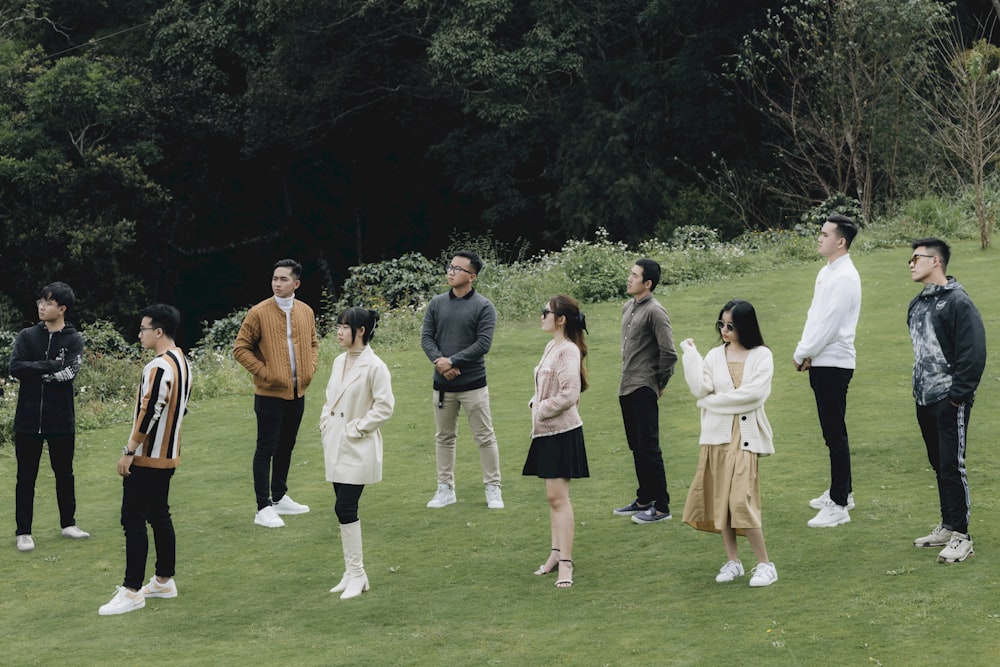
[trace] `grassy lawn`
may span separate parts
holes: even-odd
[[[148,601],[146,609],[116,617],[97,616],[124,574],[124,542],[118,522],[120,483],[114,468],[129,426],[79,433],[76,465],[79,524],[94,536],[80,543],[60,538],[51,472],[43,465],[37,489],[33,553],[19,554],[13,545],[15,460],[10,449],[0,451],[0,477],[6,490],[0,516],[10,535],[0,551],[0,625],[3,629],[4,664],[351,665],[867,665],[996,664],[1000,656],[999,466],[991,455],[998,391],[1000,293],[993,292],[996,256],[965,242],[955,247],[951,271],[963,282],[986,320],[991,355],[971,421],[968,455],[976,555],[964,564],[938,565],[935,549],[915,549],[910,542],[938,521],[936,486],[920,441],[909,388],[912,353],[905,323],[907,301],[919,290],[907,272],[908,247],[854,257],[863,279],[863,311],[858,333],[858,366],[848,399],[856,503],[851,524],[833,529],[810,529],[808,501],[828,486],[828,463],[806,374],[795,373],[789,360],[803,324],[819,262],[742,279],[677,289],[658,295],[671,314],[676,340],[693,336],[704,354],[715,341],[714,324],[720,305],[736,295],[756,304],[766,342],[776,354],[776,372],[767,411],[775,432],[776,455],[762,461],[764,534],[780,580],[768,589],[750,589],[747,576],[729,585],[713,580],[725,559],[720,536],[696,532],[679,521],[698,455],[698,413],[679,371],[660,402],[661,430],[675,520],[641,527],[610,512],[633,498],[635,482],[617,403],[619,304],[588,306],[591,388],[581,400],[592,478],[574,482],[576,586],[555,590],[553,577],[531,576],[549,552],[548,512],[542,480],[519,475],[528,443],[532,373],[547,338],[534,321],[501,325],[488,361],[495,423],[500,443],[506,510],[486,510],[477,455],[462,424],[456,475],[459,503],[439,511],[424,508],[435,487],[430,368],[418,345],[381,353],[393,372],[397,411],[385,429],[385,480],[366,489],[361,501],[366,566],[373,589],[357,600],[342,601],[327,592],[343,569],[331,488],[325,481],[316,423],[332,355],[321,359],[322,373],[311,391],[290,478],[292,496],[313,509],[277,531],[255,527],[251,471],[255,426],[250,393],[194,404],[185,426],[185,454],[170,495],[178,539],[178,599]],[[756,563],[742,538],[740,553],[748,569]]]

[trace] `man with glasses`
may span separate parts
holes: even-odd
[[[17,470],[15,500],[16,546],[19,551],[32,551],[35,546],[32,535],[33,502],[43,443],[47,442],[50,464],[54,473],[62,536],[77,539],[86,538],[90,535],[77,527],[75,520],[76,501],[73,465],[75,442],[74,380],[81,366],[84,344],[83,336],[65,319],[66,313],[75,303],[75,295],[70,286],[62,282],[54,282],[42,288],[36,303],[39,322],[17,334],[12,348],[9,366],[9,373],[20,382],[13,427]]]
[[[830,486],[821,495],[810,501],[810,506],[820,511],[806,524],[811,527],[833,527],[850,522],[849,510],[854,508],[849,441],[845,418],[848,387],[856,366],[855,334],[861,307],[861,279],[848,252],[859,228],[853,221],[844,215],[833,214],[828,217],[822,226],[818,241],[818,252],[828,262],[817,275],[813,297],[802,334],[793,356],[793,364],[797,371],[808,371],[810,384],[814,394],[822,433],[829,452],[830,468]]]
[[[437,491],[426,507],[441,508],[457,502],[454,475],[459,410],[465,408],[473,438],[478,446],[488,509],[504,508],[500,485],[501,479],[498,448],[492,422],[484,356],[490,350],[496,323],[496,312],[492,303],[476,291],[473,284],[484,265],[478,255],[470,251],[459,251],[446,268],[446,277],[450,290],[433,298],[428,305],[422,325],[421,341],[423,350],[433,365],[433,400],[436,437]]]
[[[909,268],[912,281],[923,283],[923,289],[909,304],[907,320],[915,356],[912,380],[917,418],[930,463],[936,474],[940,506],[940,522],[929,535],[914,540],[915,547],[944,547],[938,554],[938,563],[961,562],[974,554],[972,538],[969,533],[970,505],[966,466],[966,434],[972,406],[986,363],[986,345],[984,325],[980,314],[961,284],[946,274],[951,252],[948,244],[936,237],[913,240]]]
[[[632,266],[625,289],[632,298],[623,305],[621,336],[622,370],[618,394],[627,442],[632,454],[638,486],[633,502],[612,512],[617,515],[630,517],[635,524],[644,525],[670,520],[669,497],[662,454],[659,441],[658,400],[672,376],[677,359],[669,317],[665,309],[651,294],[662,276],[658,262],[648,258],[639,260]]]

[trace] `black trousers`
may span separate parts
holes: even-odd
[[[280,500],[287,492],[287,479],[290,467],[291,457],[304,411],[304,396],[291,400],[255,395],[254,406],[257,422],[257,445],[253,460],[254,488],[258,510]]]
[[[126,567],[123,586],[137,590],[143,586],[149,545],[146,523],[152,528],[156,553],[155,574],[162,577],[171,577],[175,575],[176,552],[176,540],[168,503],[170,482],[175,469],[158,469],[133,465],[129,476],[123,477],[123,494],[121,512],[121,520],[126,542]]]
[[[359,521],[358,510],[360,497],[364,489],[364,485],[359,485],[333,482],[334,491],[336,496],[335,511],[340,524],[349,524]]]
[[[970,515],[970,497],[965,464],[966,448],[966,433],[972,405],[967,402],[955,407],[948,398],[928,406],[916,405],[917,418],[925,444],[929,461],[936,474],[941,512],[942,527],[967,534]]]
[[[845,419],[848,387],[853,375],[854,370],[834,367],[810,367],[809,372],[810,385],[814,393],[820,423],[824,440],[829,452],[830,468],[830,497],[837,505],[846,506],[849,493],[853,491],[851,460],[847,428]]]
[[[619,398],[627,441],[633,456],[638,486],[635,497],[642,506],[652,501],[659,512],[669,513],[669,497],[661,448],[659,443],[658,394],[647,386]]]
[[[75,434],[41,434],[15,433],[14,437],[17,466],[15,502],[16,535],[32,534],[33,506],[36,481],[40,466],[43,443],[48,441],[49,461],[55,477],[56,495],[62,529],[75,524],[75,479],[73,471],[73,462],[75,450]]]

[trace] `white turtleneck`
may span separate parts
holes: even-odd
[[[285,298],[274,296],[276,302],[279,307],[286,315],[286,336],[290,359],[290,362],[293,384],[296,396],[298,394],[297,387],[297,383],[296,360],[292,335],[291,313],[294,305],[294,293],[292,297]]]

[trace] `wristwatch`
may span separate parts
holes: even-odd
[[[132,451],[127,448],[127,446],[123,447],[122,454],[124,456],[132,456],[136,455],[136,451]]]

